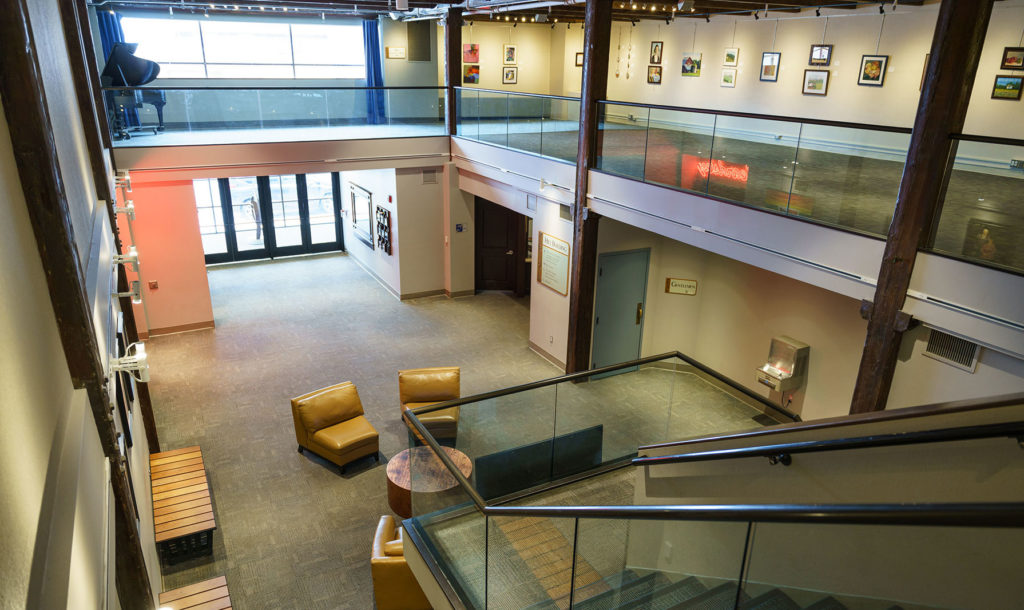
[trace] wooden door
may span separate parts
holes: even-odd
[[[519,214],[508,209],[478,197],[475,206],[476,262],[475,266],[476,274],[475,287],[477,291],[489,290],[517,291],[517,261],[521,260],[521,231]]]

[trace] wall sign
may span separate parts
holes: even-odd
[[[386,58],[391,59],[406,59],[406,47],[386,47]]]
[[[540,232],[540,240],[539,259],[537,267],[537,281],[564,296],[568,295],[569,260],[570,250],[570,243],[547,234]]]
[[[671,294],[677,294],[691,296],[697,295],[697,281],[693,280],[676,278],[666,278],[665,292]]]

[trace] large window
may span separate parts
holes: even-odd
[[[121,22],[127,42],[138,43],[136,55],[159,63],[161,67],[160,78],[332,78],[365,79],[365,59],[361,26],[344,24],[294,24],[266,21],[229,21],[208,19],[124,17]]]

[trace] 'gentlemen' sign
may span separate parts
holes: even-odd
[[[666,283],[665,292],[671,294],[677,294],[690,296],[694,296],[697,292],[697,281],[695,280],[672,278],[666,278]]]

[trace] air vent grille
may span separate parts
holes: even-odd
[[[422,174],[423,178],[423,184],[437,184],[437,171],[432,169],[423,170]]]
[[[935,329],[931,329],[927,346],[924,353],[925,355],[972,373],[975,372],[980,346],[975,343]]]

